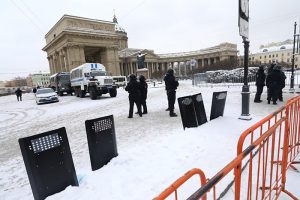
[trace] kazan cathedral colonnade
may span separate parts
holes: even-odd
[[[145,49],[138,49],[128,48],[128,39],[127,34],[124,29],[119,26],[115,15],[112,22],[67,15],[64,15],[50,30],[45,36],[46,42],[46,46],[42,49],[47,52],[47,57],[49,62],[50,74],[61,72],[69,72],[74,68],[86,62],[101,63],[105,66],[110,75],[128,75],[136,72],[137,68],[137,61],[136,57],[139,52],[146,53],[145,66],[148,70],[149,78],[153,72],[164,72],[170,67],[175,69],[180,76],[185,73],[177,70],[180,66],[180,69],[188,67],[190,69],[195,67],[199,68],[227,60],[233,60],[237,59],[237,45],[230,43],[223,43],[216,46],[195,51],[164,54],[155,54],[153,50]]]

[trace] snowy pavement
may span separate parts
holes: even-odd
[[[73,96],[65,96],[60,98],[60,102],[42,105],[36,105],[33,94],[24,94],[22,103],[17,101],[15,96],[0,97],[0,186],[1,190],[0,199],[33,199],[30,186],[18,143],[19,138],[33,135],[61,127],[66,127],[68,137],[77,175],[80,179],[80,187],[69,187],[65,190],[46,199],[98,199],[111,200],[126,199],[131,200],[152,199],[160,193],[168,186],[187,171],[193,168],[201,168],[209,179],[235,157],[237,141],[243,131],[284,104],[284,102],[280,102],[276,105],[267,105],[265,92],[263,96],[264,103],[254,105],[253,101],[255,88],[251,88],[251,99],[250,112],[253,118],[251,121],[242,121],[238,119],[241,111],[241,87],[220,87],[208,88],[192,87],[191,81],[182,81],[177,92],[177,97],[194,94],[202,92],[207,117],[209,120],[212,96],[213,91],[228,91],[224,116],[209,122],[197,128],[183,130],[180,117],[170,118],[165,110],[167,106],[167,99],[163,84],[156,84],[155,89],[150,84],[147,103],[149,113],[140,118],[136,115],[133,119],[128,119],[128,93],[121,88],[118,89],[118,94],[116,98],[110,98],[107,94],[96,100],[92,100],[88,97],[84,98],[77,98]],[[102,168],[96,171],[91,171],[84,121],[112,114],[114,115],[118,151],[119,155]],[[184,195],[192,194],[197,188],[196,179],[193,187],[185,188]],[[300,175],[289,172],[289,176],[299,185],[300,181]],[[284,100],[295,95],[284,92]],[[290,192],[296,194],[297,190],[292,184]],[[179,115],[178,105],[176,101],[175,110]],[[224,181],[224,186],[231,180]],[[286,182],[289,186],[289,178]],[[300,191],[296,196],[300,197]]]

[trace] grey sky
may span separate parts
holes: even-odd
[[[169,53],[196,50],[216,45],[223,42],[230,42],[238,44],[238,48],[243,55],[242,41],[238,31],[238,0],[146,0],[50,0],[2,0],[0,16],[1,24],[1,49],[0,80],[6,80],[18,76],[27,76],[30,72],[49,71],[46,53],[41,50],[45,45],[44,36],[57,21],[65,14],[103,20],[112,21],[114,8],[120,26],[126,30],[129,38],[128,43],[129,47],[153,49],[157,53]],[[258,50],[259,45],[284,40],[292,37],[293,31],[293,25],[296,20],[299,25],[300,15],[300,0],[250,0],[250,51]]]

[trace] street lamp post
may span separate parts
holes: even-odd
[[[241,115],[238,119],[247,120],[251,120],[252,118],[249,112],[250,96],[250,92],[248,82],[248,72],[249,52],[249,42],[250,44],[249,37],[249,0],[239,0],[239,28],[240,36],[242,36],[244,45],[244,77],[243,79],[244,85],[243,85],[241,94],[242,96],[242,111]]]
[[[294,63],[295,57],[295,46],[296,34],[296,30],[297,24],[295,21],[294,26],[294,34],[293,47],[292,62],[292,71],[291,78],[290,91],[293,92],[294,92],[294,67],[295,61]]]

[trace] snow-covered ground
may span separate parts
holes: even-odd
[[[243,131],[284,104],[286,102],[280,102],[276,105],[267,105],[265,92],[262,98],[264,102],[257,104],[253,103],[256,88],[252,87],[250,110],[253,119],[249,121],[238,120],[241,110],[241,87],[192,87],[192,81],[181,81],[177,93],[177,97],[194,94],[201,92],[204,100],[207,117],[209,119],[213,91],[228,91],[224,116],[209,122],[197,128],[183,130],[180,116],[176,118],[170,118],[165,110],[167,106],[167,99],[163,84],[156,84],[155,88],[149,85],[148,101],[148,114],[141,117],[136,116],[132,119],[128,119],[128,94],[122,88],[118,89],[118,95],[114,99],[104,94],[99,100],[92,100],[88,97],[82,99],[71,96],[60,97],[60,102],[42,105],[36,105],[33,94],[24,94],[22,103],[17,101],[15,96],[0,97],[0,144],[1,148],[0,155],[0,199],[33,199],[31,189],[19,147],[18,138],[29,136],[62,127],[66,128],[76,171],[80,183],[80,187],[69,187],[65,190],[46,199],[93,199],[114,200],[125,199],[132,200],[151,199],[159,194],[174,181],[192,168],[201,168],[209,179],[235,157],[237,141]],[[119,155],[102,168],[96,171],[91,171],[84,121],[112,114],[114,115],[118,151]],[[287,182],[287,189],[295,195],[300,198],[300,174],[289,170]],[[197,179],[193,187],[185,188],[185,195],[192,194],[197,188]],[[296,95],[288,93],[284,93],[284,100]],[[176,101],[175,110],[179,115],[178,105]],[[224,181],[224,186],[232,180]],[[286,199],[283,194],[280,199]]]

